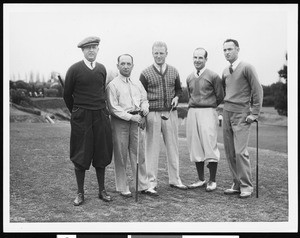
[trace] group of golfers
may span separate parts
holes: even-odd
[[[177,69],[165,62],[168,52],[166,43],[159,41],[155,42],[152,47],[152,52],[154,63],[142,71],[139,80],[130,78],[134,63],[133,57],[129,54],[122,54],[117,59],[118,76],[107,83],[107,73],[103,64],[96,62],[100,37],[87,37],[77,45],[83,51],[84,59],[74,64],[68,69],[65,79],[64,98],[66,105],[71,113],[70,158],[74,165],[77,184],[77,195],[74,201],[75,206],[81,205],[84,201],[84,187],[85,171],[89,169],[91,164],[95,167],[99,189],[99,198],[109,203],[112,199],[105,189],[105,168],[114,159],[115,179],[116,189],[124,198],[133,197],[126,174],[127,161],[129,161],[135,181],[136,193],[145,194],[151,196],[158,196],[158,171],[161,135],[166,148],[167,163],[169,179],[168,183],[173,188],[184,190],[205,186],[208,192],[213,191],[217,188],[216,177],[220,154],[217,144],[218,113],[215,108],[224,101],[223,114],[223,132],[225,153],[233,179],[233,185],[224,191],[225,194],[239,194],[239,198],[247,198],[251,196],[253,189],[249,156],[247,148],[251,123],[257,120],[262,106],[263,92],[256,72],[253,66],[239,59],[239,43],[233,39],[226,40],[223,44],[224,55],[230,65],[224,69],[222,77],[206,67],[208,52],[203,48],[196,48],[193,53],[193,59],[195,70],[186,79],[188,95],[188,112],[186,124],[187,143],[191,161],[194,162],[198,175],[198,180],[189,185],[183,185],[179,173],[178,128],[178,116],[176,108],[182,91],[180,77]],[[204,167],[206,161],[209,172],[209,179],[204,178]]]

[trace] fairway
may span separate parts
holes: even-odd
[[[76,183],[72,164],[69,159],[69,142],[70,126],[68,122],[58,122],[54,124],[40,123],[10,123],[10,222],[17,222],[155,222],[287,222],[289,218],[288,209],[288,157],[286,153],[263,149],[259,149],[260,159],[260,191],[259,198],[255,198],[255,194],[247,200],[240,199],[236,196],[225,196],[222,191],[231,185],[231,177],[224,154],[223,145],[219,144],[221,156],[217,174],[217,190],[211,193],[205,192],[205,188],[183,191],[174,189],[169,187],[164,146],[161,150],[158,179],[159,179],[158,189],[159,197],[155,198],[144,195],[140,195],[138,203],[134,202],[134,198],[124,199],[115,191],[113,163],[107,167],[106,178],[106,188],[113,198],[113,202],[105,203],[97,198],[97,183],[94,167],[87,172],[85,185],[86,199],[84,206],[74,207],[72,203],[76,192]],[[190,184],[196,180],[196,171],[194,164],[190,162],[185,138],[179,138],[180,174],[183,183]],[[251,159],[253,178],[255,178],[255,162],[256,148],[249,148]],[[208,179],[208,171],[205,167],[206,173]]]

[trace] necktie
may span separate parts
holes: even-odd
[[[91,62],[91,67],[93,70],[93,62]]]
[[[200,70],[197,70],[197,76],[199,76],[200,72]]]
[[[164,74],[163,73],[162,65],[159,66],[160,70],[160,74]]]
[[[232,63],[229,68],[229,71],[231,75],[233,72]]]

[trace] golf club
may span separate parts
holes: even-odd
[[[136,186],[135,193],[136,191],[135,201],[138,202],[138,181],[139,165],[139,135],[140,129],[139,129],[140,127],[138,122],[138,131],[137,146],[137,156],[136,171]]]
[[[57,76],[63,88],[64,88],[64,83],[60,75],[58,74]]]
[[[168,116],[166,116],[162,114],[161,117],[163,120],[168,120],[170,116],[170,114],[174,107],[174,105],[172,105],[172,107],[168,114]]]
[[[258,198],[258,121],[257,119],[253,121],[256,122],[256,198]]]

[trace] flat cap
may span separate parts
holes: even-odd
[[[97,44],[98,45],[100,41],[100,38],[95,36],[91,36],[89,37],[88,37],[84,39],[79,43],[78,44],[78,48],[84,48],[84,47],[89,45],[93,45]]]

